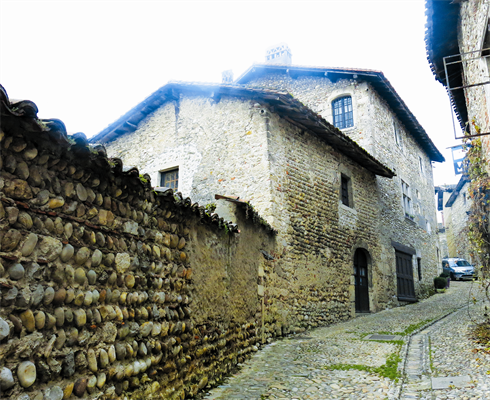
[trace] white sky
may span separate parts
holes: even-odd
[[[30,99],[38,105],[40,118],[57,118],[62,120],[70,133],[83,132],[90,138],[170,80],[220,82],[222,70],[232,69],[236,79],[254,62],[263,62],[266,48],[280,42],[286,42],[292,51],[294,64],[339,67],[370,68],[382,71],[417,118],[448,162],[434,165],[435,184],[456,183],[460,177],[454,175],[449,147],[455,143],[448,97],[442,85],[435,81],[426,58],[424,38],[425,18],[423,0],[343,1],[198,1],[44,1],[0,0],[0,82],[6,89],[11,99]]]

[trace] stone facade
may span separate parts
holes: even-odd
[[[471,205],[472,200],[468,193],[469,184],[466,177],[462,177],[455,189],[452,193],[445,193],[444,211],[444,219],[446,232],[448,255],[445,257],[457,257],[464,258],[470,262],[472,261],[470,245],[468,239],[468,215]]]
[[[467,53],[476,51],[490,47],[490,37],[488,37],[488,31],[490,4],[480,0],[473,0],[466,2],[462,2],[460,10],[460,21],[458,39],[460,53]],[[471,134],[490,132],[490,121],[489,117],[490,103],[490,82],[482,86],[471,87],[465,88],[464,93],[468,115],[469,126],[469,130]],[[478,53],[471,53],[463,57],[464,62],[462,63],[466,84],[489,82],[490,67],[490,58],[480,58]],[[488,160],[490,153],[490,142],[487,135],[482,138],[484,150]]]
[[[473,136],[465,141],[476,149],[481,148],[481,154],[475,154],[474,160],[481,160],[482,171],[490,172],[489,162],[490,156],[490,82],[489,78],[490,68],[489,47],[490,49],[490,35],[489,31],[490,3],[480,0],[472,0],[450,3],[427,0],[426,5],[427,22],[426,41],[429,62],[437,80],[450,89],[450,99],[463,131],[455,134],[459,136]],[[468,192],[468,184],[461,185],[465,182],[460,181],[458,193],[453,197],[454,203],[451,207],[451,226],[453,233],[447,237],[449,254],[456,256],[462,255],[476,263],[480,261],[476,252],[471,256],[466,235],[456,236],[463,231],[467,221],[465,210],[469,209],[468,201],[470,197],[479,198],[478,191]],[[443,59],[450,56],[447,60],[456,63],[449,65],[447,76],[444,67]],[[482,202],[481,206],[485,207],[484,200],[477,200]],[[485,192],[482,186],[480,193]],[[463,89],[451,90],[459,87]]]
[[[437,235],[431,162],[430,157],[397,119],[396,115],[368,83],[349,79],[333,83],[328,79],[293,79],[275,75],[252,83],[264,91],[264,97],[244,98],[243,94],[225,95],[221,91],[233,90],[226,86],[205,90],[205,86],[168,84],[92,140],[104,142],[110,155],[122,158],[127,164],[136,165],[157,180],[159,173],[169,168],[179,167],[179,190],[204,204],[213,203],[215,194],[236,196],[248,200],[278,233],[274,268],[265,271],[265,301],[277,312],[267,328],[285,332],[335,322],[352,317],[355,312],[355,282],[353,262],[357,248],[364,252],[368,258],[369,308],[372,312],[398,304],[395,242],[413,251],[412,264],[416,296],[423,296],[438,272]],[[296,101],[307,105],[307,112],[316,116],[337,135],[348,136],[360,144],[351,143],[350,147],[366,149],[398,173],[396,178],[382,177],[364,167],[310,130],[278,112],[280,107],[263,100],[268,96],[277,97],[288,91]],[[328,123],[331,100],[346,92],[353,96],[355,128],[340,132]],[[402,197],[401,179],[410,185],[413,212],[405,214]],[[341,176],[348,178],[351,204],[346,207],[340,199]],[[393,127],[396,122],[403,142],[396,148]],[[138,118],[142,107],[150,107],[151,111]],[[128,131],[124,123],[130,120],[136,126]]]
[[[490,56],[481,50],[490,48],[490,35],[488,31],[490,12],[490,4],[482,0],[471,0],[448,4],[431,0],[427,0],[428,29],[426,33],[426,41],[431,67],[437,80],[447,87],[456,88],[464,85],[464,89],[451,90],[453,106],[462,128],[467,134],[474,135],[490,132],[490,82],[489,78],[490,70]],[[443,66],[443,57],[453,56],[461,53],[463,57],[452,57],[447,60],[453,63],[462,60],[449,70],[451,76],[448,82]],[[490,142],[489,135],[481,136],[484,152],[483,157],[490,160]],[[460,132],[456,132],[457,136],[462,136]]]
[[[201,389],[218,381],[277,331],[265,327],[276,323],[276,313],[262,295],[264,275],[271,263],[264,255],[275,254],[275,239],[270,227],[245,205],[229,204],[227,210],[237,224],[229,222],[170,190],[152,190],[148,175],[140,175],[137,169],[125,169],[120,160],[107,158],[102,147],[90,147],[82,133],[68,138],[61,120],[37,120],[35,104],[26,101],[12,104],[1,86],[0,178],[0,398],[17,400],[85,398],[96,399],[182,399],[192,397]]]
[[[294,67],[290,67],[281,72],[265,73],[257,78],[253,77],[249,80],[240,77],[249,86],[285,90],[323,116],[328,122],[333,122],[332,109],[332,101],[342,96],[351,96],[353,105],[354,126],[341,130],[395,172],[397,176],[392,179],[376,177],[376,196],[380,211],[380,237],[385,251],[380,255],[386,274],[394,274],[392,269],[395,264],[395,254],[390,241],[400,242],[416,250],[416,257],[413,257],[413,269],[415,277],[419,260],[423,269],[422,280],[416,283],[417,291],[424,291],[426,286],[431,284],[431,278],[437,274],[440,258],[439,242],[437,236],[437,218],[433,195],[434,191],[431,157],[400,120],[397,115],[375,89],[359,75],[350,79],[332,79],[328,77],[307,76],[293,76]],[[403,207],[402,192],[402,181],[408,184],[411,192],[412,210],[407,218]],[[395,137],[395,128],[399,132],[398,143]]]

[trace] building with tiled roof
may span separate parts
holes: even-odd
[[[268,49],[269,63],[253,66],[232,84],[209,84],[172,82],[159,89],[96,136],[90,141],[104,144],[111,156],[122,158],[127,165],[135,165],[161,186],[175,188],[201,204],[216,203],[218,213],[227,217],[221,203],[247,199],[276,232],[277,251],[273,258],[276,267],[264,286],[264,296],[275,304],[285,321],[291,321],[294,309],[301,308],[309,316],[294,323],[309,327],[350,318],[356,312],[371,312],[417,299],[431,286],[438,267],[437,227],[431,162],[445,160],[413,115],[381,72],[357,69],[313,68],[277,63],[290,61],[291,53],[286,44]]]

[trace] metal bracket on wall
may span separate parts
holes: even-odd
[[[463,63],[477,63],[481,64],[483,62],[487,63],[489,74],[490,72],[490,48],[486,48],[484,49],[447,56],[443,58],[446,86],[450,99],[451,114],[452,118],[454,135],[454,139],[464,139],[490,135],[490,132],[470,134],[470,127],[468,122],[464,130],[464,136],[457,136],[454,112],[456,109],[456,102],[453,93],[458,90],[462,90],[464,91],[472,88],[490,84],[490,79],[482,82],[466,82],[466,77],[464,73]],[[454,81],[454,87],[450,86]]]

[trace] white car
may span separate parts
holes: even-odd
[[[475,278],[475,273],[474,266],[472,265],[466,260],[462,258],[444,258],[442,261],[443,272],[449,273],[451,280],[456,280],[469,279],[471,280]]]

